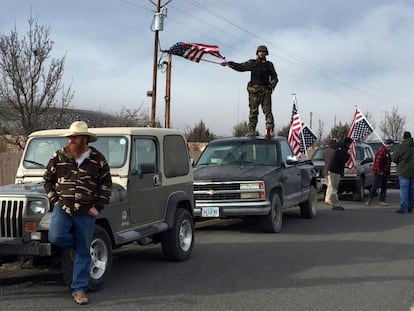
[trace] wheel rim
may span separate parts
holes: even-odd
[[[108,250],[106,246],[106,245],[102,239],[94,239],[91,244],[90,250],[91,258],[91,264],[90,275],[92,279],[99,279],[105,274],[108,263]]]
[[[183,251],[187,251],[191,248],[192,240],[192,227],[189,221],[188,220],[184,220],[181,225],[179,231],[179,242],[181,247]]]

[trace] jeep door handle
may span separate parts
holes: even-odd
[[[159,186],[160,184],[160,179],[159,175],[154,175],[153,178],[153,182],[154,186]]]

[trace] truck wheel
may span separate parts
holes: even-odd
[[[311,185],[309,196],[307,200],[299,205],[300,206],[300,210],[302,217],[308,218],[312,218],[316,216],[317,212],[317,194],[316,189],[312,186]]]
[[[194,226],[193,219],[189,211],[183,208],[178,208],[175,217],[173,226],[166,232],[162,233],[161,238],[161,242],[163,257],[168,260],[175,261],[183,261],[188,259],[191,254],[194,240]]]
[[[361,178],[356,182],[355,187],[353,191],[353,200],[356,201],[362,201],[364,197],[364,180]]]
[[[98,225],[95,228],[94,236],[90,247],[91,259],[91,265],[89,285],[88,286],[89,290],[94,291],[102,287],[110,272],[112,265],[112,248],[111,241],[105,229]],[[72,279],[74,254],[73,250],[63,250],[61,259],[62,263],[62,274],[64,282],[69,288],[73,280]]]
[[[272,196],[271,203],[271,210],[269,214],[261,217],[261,221],[260,224],[263,231],[269,233],[277,233],[281,231],[283,218],[282,215],[282,207],[281,202],[279,196],[275,194],[275,195]]]

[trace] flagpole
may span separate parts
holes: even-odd
[[[219,62],[217,62],[209,60],[201,59],[201,61],[212,63],[221,65],[221,63]]]

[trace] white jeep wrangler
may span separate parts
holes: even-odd
[[[192,169],[186,142],[184,135],[177,130],[156,128],[93,128],[89,130],[97,135],[98,140],[91,144],[104,154],[110,166],[113,184],[113,189],[110,202],[96,220],[96,228],[90,249],[92,258],[89,288],[95,290],[102,286],[110,272],[112,263],[112,250],[135,241],[143,243],[160,242],[164,257],[169,260],[180,261],[188,259],[192,251],[194,237],[193,210],[194,206]],[[61,254],[63,279],[69,287],[72,277],[72,264],[68,250],[61,252],[48,241],[48,231],[51,213],[49,203],[43,188],[43,175],[47,164],[53,153],[67,144],[67,137],[61,136],[67,131],[57,129],[34,132],[30,135],[17,172],[16,184],[0,187],[0,255],[38,256],[42,257]]]

